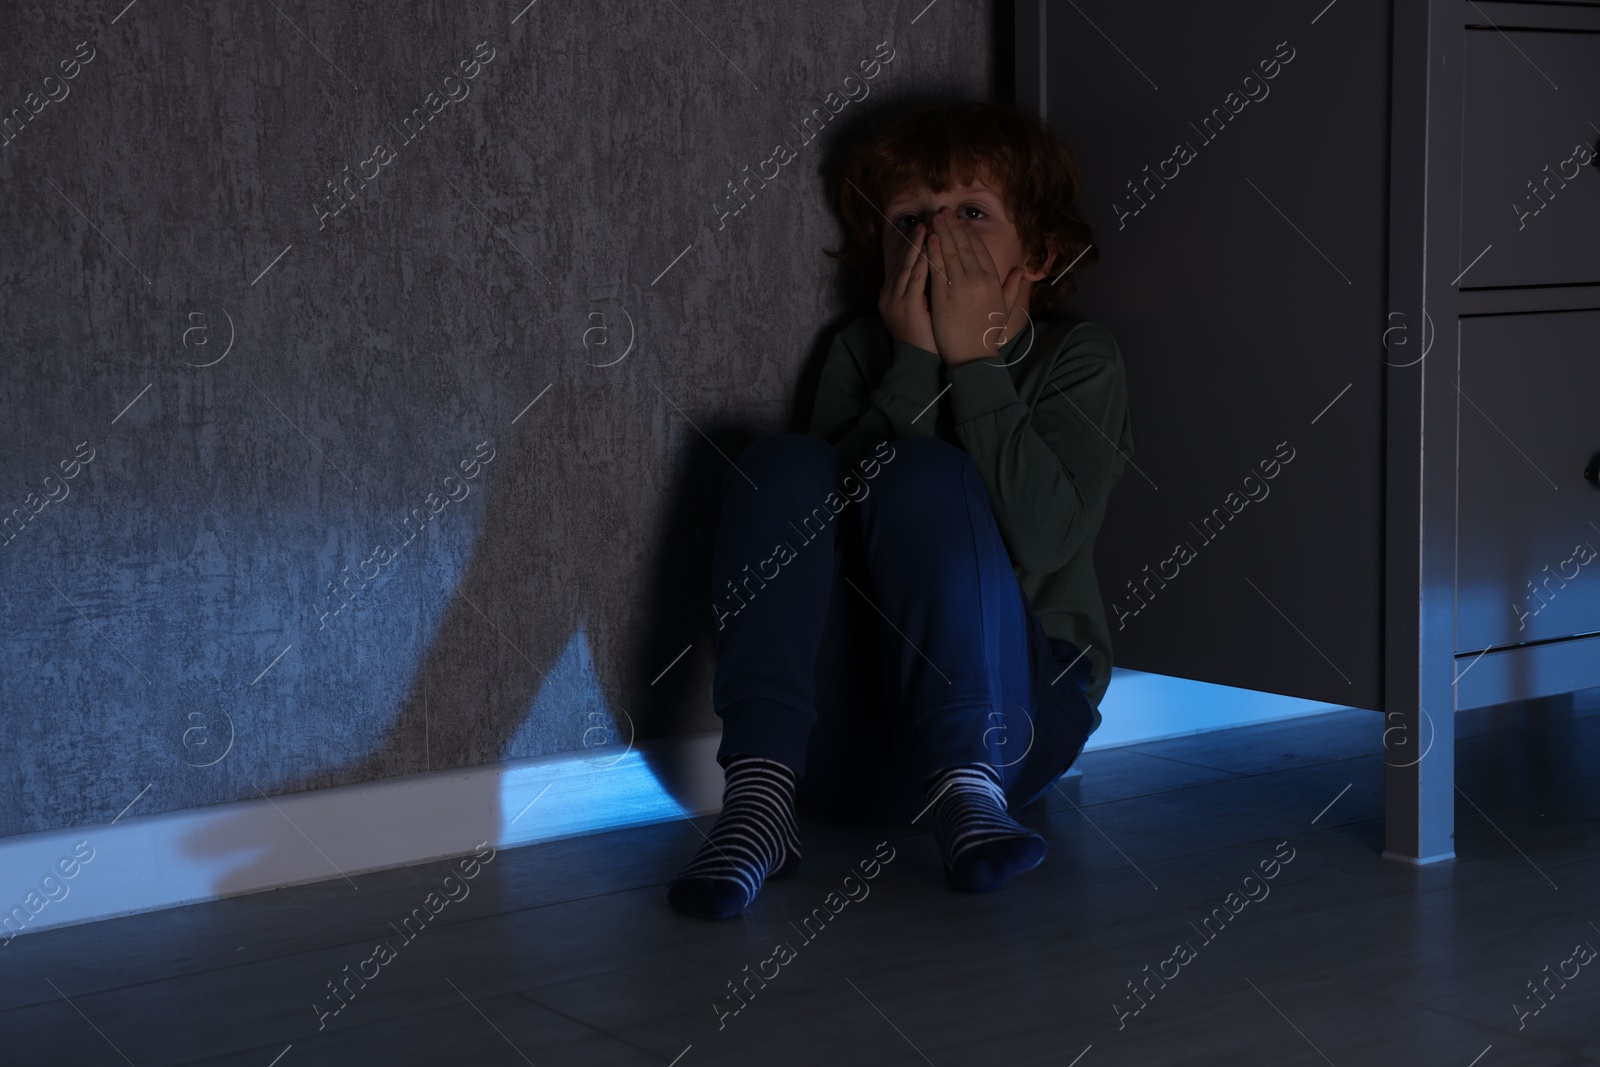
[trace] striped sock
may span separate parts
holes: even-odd
[[[756,896],[766,878],[787,874],[801,859],[795,813],[796,776],[792,769],[778,762],[754,756],[732,756],[725,768],[725,789],[722,810],[707,840],[669,887],[669,903],[679,912],[705,918],[726,918],[743,912]]]
[[[935,809],[935,839],[944,862],[947,882],[959,891],[980,892],[999,888],[1013,875],[1035,868],[1045,858],[1046,840],[1010,818],[998,771],[988,765],[977,763],[943,769],[929,779],[926,787]]]

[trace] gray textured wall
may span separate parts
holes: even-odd
[[[839,235],[818,170],[837,137],[883,104],[926,95],[989,96],[998,78],[992,5],[642,3],[406,4],[291,2],[109,6],[74,1],[0,8],[1,106],[0,195],[0,479],[4,772],[0,777],[0,835],[110,820],[146,787],[137,814],[565,750],[612,739],[712,728],[707,565],[726,450],[795,424],[826,339],[848,310],[836,265],[821,254]],[[755,171],[781,141],[798,153],[737,217],[728,183]],[[851,76],[879,50],[894,57],[833,117]],[[816,107],[831,120],[809,144],[799,128]],[[687,644],[693,647],[657,685],[650,683]]]

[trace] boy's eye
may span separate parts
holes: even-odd
[[[907,214],[901,216],[897,221],[897,226],[908,232],[916,227],[921,218],[914,214]],[[957,210],[971,213],[966,216],[971,222],[987,217],[985,212],[980,208],[974,205],[968,205]]]

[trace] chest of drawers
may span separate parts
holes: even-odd
[[[1593,413],[1600,386],[1600,4],[1422,0],[1293,10],[1261,0],[1218,7],[1160,3],[1085,12],[1053,1],[1017,5],[1017,101],[1046,115],[1079,157],[1102,264],[1081,280],[1075,313],[1108,326],[1124,348],[1137,453],[1103,524],[1095,559],[1107,605],[1130,596],[1146,565],[1186,541],[1199,558],[1113,638],[1117,665],[1370,709],[1385,716],[1386,857],[1421,864],[1454,856],[1454,711],[1600,686],[1600,428]],[[1266,498],[1233,515],[1214,539],[1194,533],[1247,471],[1285,441],[1297,452]]]

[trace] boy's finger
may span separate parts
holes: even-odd
[[[970,223],[966,220],[952,217],[952,229],[955,239],[956,247],[964,269],[974,274],[983,274],[985,267],[985,262],[988,258],[987,247],[973,235],[970,229]],[[995,273],[991,259],[988,264],[989,273]]]
[[[950,255],[960,262],[961,250],[961,243],[964,236],[961,232],[957,217],[952,213],[941,212],[939,216],[942,222],[941,243],[947,246]]]
[[[1022,267],[1014,267],[1002,285],[1002,298],[1008,314],[1015,307],[1023,278]]]
[[[904,254],[900,244],[892,244],[889,252],[885,253],[883,265],[886,285],[894,283],[899,279],[903,272],[904,264]],[[894,230],[896,235],[904,239],[897,226]]]
[[[971,251],[962,252],[962,243],[966,236],[952,214],[941,213],[939,225],[939,247],[944,253],[944,263],[949,271],[950,284],[968,274],[978,266],[975,261],[971,261]]]
[[[905,263],[905,277],[907,291],[917,280],[919,271],[926,265],[926,247],[927,230],[920,222],[913,232],[911,244],[907,251]]]
[[[938,267],[939,283],[946,286],[950,281],[950,253],[949,248],[950,242],[944,236],[944,225],[935,217],[933,223],[933,234],[928,235],[928,253],[932,256],[938,256],[938,262],[930,265]],[[938,246],[934,246],[934,238],[938,238]]]
[[[898,296],[904,292],[909,267],[906,250],[899,250],[892,264],[892,270],[893,292]]]

